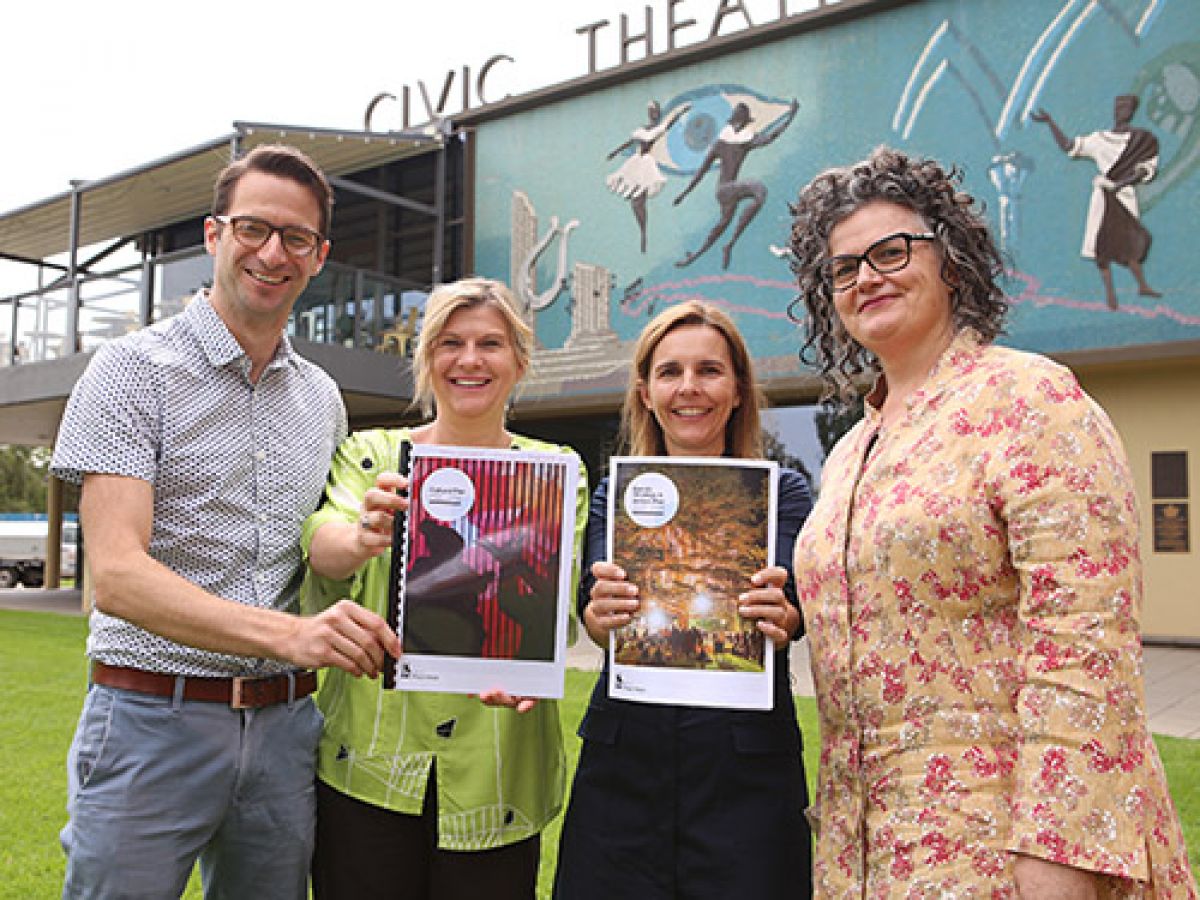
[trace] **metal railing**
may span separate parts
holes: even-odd
[[[198,289],[211,285],[212,263],[202,248],[192,248],[159,256],[109,271],[79,277],[72,292],[70,281],[62,277],[47,287],[0,299],[0,367],[64,357],[72,353],[93,351],[105,342],[181,311]],[[429,288],[414,282],[329,261],[296,303],[287,326],[287,334],[309,341],[408,355],[420,323]],[[77,303],[73,324],[70,313],[73,301]]]

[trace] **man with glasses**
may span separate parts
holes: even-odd
[[[179,896],[198,858],[207,896],[304,899],[313,838],[315,750],[322,719],[309,696],[316,687],[315,667],[333,666],[374,678],[400,643],[383,619],[346,600],[312,619],[295,615],[301,573],[300,526],[320,500],[332,453],[346,433],[346,416],[336,385],[327,374],[297,354],[283,333],[292,305],[327,258],[332,191],[314,162],[290,147],[263,146],[228,166],[217,179],[212,214],[204,223],[205,246],[214,259],[213,287],[199,292],[183,313],[101,347],[71,394],[52,462],[56,476],[83,484],[80,510],[96,594],[90,635],[91,683],[68,760],[70,820],[60,836],[68,857],[64,898]]]

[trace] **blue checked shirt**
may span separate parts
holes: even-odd
[[[53,474],[79,484],[86,473],[114,474],[145,480],[153,486],[154,504],[149,556],[212,594],[250,606],[295,611],[302,561],[299,539],[302,522],[319,506],[332,454],[346,434],[346,415],[336,383],[323,370],[299,356],[285,337],[256,385],[249,381],[250,360],[201,291],[183,313],[101,347],[76,385],[66,408],[52,462]],[[220,676],[281,671],[285,664],[203,651],[181,645],[115,617],[93,610],[87,654],[99,662],[174,674]]]

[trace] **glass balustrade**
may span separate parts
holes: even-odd
[[[289,334],[303,340],[341,345],[346,347],[394,353],[402,356],[411,355],[412,342],[418,330],[428,292],[404,280],[356,269],[336,263],[328,263],[297,302],[289,326]]]
[[[10,298],[0,299],[0,367],[11,365],[13,361],[14,344],[13,335],[15,300]]]
[[[79,283],[78,348],[81,352],[91,352],[107,341],[125,334],[140,327],[141,317],[142,272],[139,266],[133,265],[113,272],[83,277]]]
[[[106,342],[142,327],[146,320],[157,321],[180,312],[198,289],[212,285],[212,259],[200,248],[191,248],[107,272],[82,276],[78,282],[79,305],[75,336],[69,336],[71,292],[65,284],[0,300],[0,366],[56,358],[75,352],[91,352]],[[410,356],[428,294],[423,287],[401,279],[329,262],[296,302],[286,333],[301,340]]]

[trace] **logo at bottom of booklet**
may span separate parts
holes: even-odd
[[[622,673],[614,673],[614,689],[628,693],[645,693],[645,688],[635,683],[631,683]]]
[[[401,680],[412,680],[416,681],[420,680],[433,681],[437,680],[437,674],[423,672],[414,669],[410,663],[406,661],[402,661],[398,667],[397,677]]]

